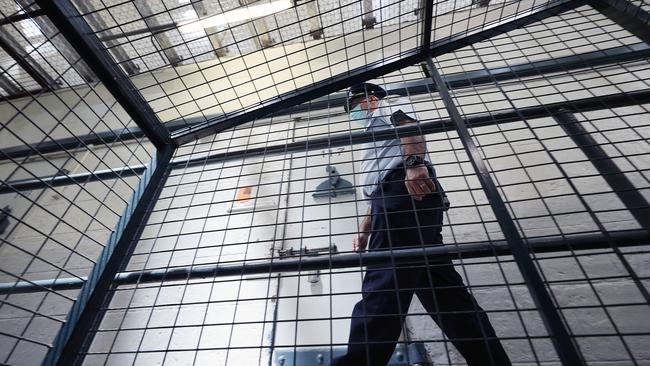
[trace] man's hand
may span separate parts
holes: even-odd
[[[436,191],[436,187],[434,182],[429,176],[428,168],[423,165],[422,166],[410,167],[406,168],[406,175],[405,184],[408,192],[414,199],[420,201],[428,194]]]
[[[356,234],[353,239],[353,250],[357,252],[361,252],[365,251],[366,248],[368,243],[369,235],[368,233],[362,232],[357,234]]]

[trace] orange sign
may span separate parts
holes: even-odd
[[[236,195],[236,201],[244,201],[242,202],[248,201],[251,197],[252,191],[252,187],[250,186],[246,186],[238,189],[238,191]]]

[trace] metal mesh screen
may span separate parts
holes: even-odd
[[[246,364],[318,364],[318,353],[327,361],[345,350],[353,305],[360,299],[364,262],[353,254],[351,241],[367,211],[361,192],[361,163],[368,148],[396,135],[375,135],[349,119],[335,93],[299,110],[255,121],[179,148],[165,186],[131,258],[124,264],[124,284],[117,284],[85,359],[88,364],[135,362]],[[440,57],[438,66],[454,88],[452,92],[506,204],[571,332],[587,362],[642,362],[648,329],[644,322],[647,312],[644,236],[643,203],[624,204],[626,191],[617,189],[610,177],[629,179],[634,190],[647,200],[647,106],[636,105],[634,93],[647,90],[647,59],[590,67],[600,61],[586,57],[621,48],[632,51],[640,41],[587,6]],[[538,311],[514,261],[503,245],[504,236],[433,82],[416,66],[373,80],[403,97],[413,108],[420,124],[416,132],[426,134],[429,156],[453,206],[444,216],[443,238],[465,283],[488,315],[513,363],[542,364],[558,361]],[[406,318],[400,345],[423,344],[425,357],[437,364],[463,363],[463,358],[434,324],[420,301],[413,301]],[[318,188],[331,177],[326,168],[333,166],[356,190],[333,195]],[[517,66],[546,61],[555,71],[543,73],[545,65],[525,70]],[[620,171],[600,171],[603,161],[610,161]],[[505,64],[522,73],[499,74]],[[569,66],[562,58],[577,55],[579,60]],[[413,362],[414,353],[404,352],[404,363]],[[489,244],[489,250],[475,249],[477,244]],[[319,269],[308,260],[321,260]],[[597,147],[604,155],[592,156]],[[289,272],[282,263],[295,265]],[[616,102],[610,95],[622,95]]]
[[[328,365],[339,356],[356,365],[578,365],[640,365],[649,362],[648,230],[650,226],[648,30],[639,26],[647,9],[645,2],[499,1],[261,1],[112,1],[30,2],[21,0],[3,4],[2,104],[1,196],[7,203],[0,219],[0,350],[0,363],[106,365]],[[354,118],[345,109],[348,87],[364,80],[380,85],[388,92],[370,118]],[[420,201],[412,191],[404,154],[424,146],[435,190]],[[381,158],[399,160],[388,170],[374,164]],[[355,243],[368,239],[368,250],[355,250]]]
[[[62,55],[31,19],[3,25],[2,39],[15,41],[10,48],[41,66],[53,83],[40,88],[21,68],[20,62],[25,60],[3,55],[2,78],[16,87],[23,96],[8,95],[0,101],[1,120],[0,135],[0,204],[2,208],[0,228],[0,364],[35,365],[43,360],[79,295],[79,286],[68,289],[52,289],[45,283],[85,282],[95,264],[103,260],[100,255],[116,232],[118,221],[128,209],[132,197],[155,150],[146,137],[131,138],[120,135],[136,127],[134,123],[103,85],[99,83],[78,85],[80,81],[71,76],[72,67],[60,65]],[[56,89],[71,84],[76,86],[60,91]],[[73,67],[80,60],[70,60]]]

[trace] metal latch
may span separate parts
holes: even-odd
[[[325,254],[334,254],[338,252],[337,246],[334,244],[326,247],[309,248],[305,246],[296,251],[293,247],[286,249],[279,249],[279,255],[280,259],[292,257],[303,256],[317,256]],[[320,283],[320,270],[315,270],[308,273],[307,281],[312,284]]]
[[[280,258],[285,258],[303,256],[317,256],[323,254],[334,254],[338,252],[337,246],[334,244],[326,247],[309,248],[304,246],[299,249],[295,249],[292,247],[288,249],[280,249],[278,253]]]

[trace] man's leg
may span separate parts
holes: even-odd
[[[387,268],[369,268],[364,277],[362,287],[362,300],[355,305],[352,315],[347,355],[332,361],[332,366],[367,366],[381,366],[386,365],[394,350],[402,328],[404,315],[408,310],[413,294],[412,275],[401,269]],[[373,206],[371,227],[372,233],[369,244],[369,250],[388,249],[394,245],[386,220],[387,215],[383,208]]]
[[[403,274],[392,269],[379,269],[375,270],[368,270],[363,280],[363,299],[355,305],[352,315],[347,355],[333,361],[332,365],[340,366],[347,365],[363,366],[367,365],[374,366],[386,365],[393,352],[402,329],[404,315],[408,310],[413,294],[413,290],[396,289],[395,276],[403,277]]]
[[[455,270],[450,261],[446,266],[440,264],[432,266],[429,272],[434,288],[433,292],[429,289],[420,289],[415,292],[427,311],[466,360],[470,366],[484,365],[503,366],[511,365],[510,361],[493,328],[486,314],[466,288],[461,277]],[[425,287],[432,286],[425,271],[420,283]]]
[[[497,338],[488,318],[484,311],[477,303],[464,284],[460,275],[456,272],[450,259],[446,258],[439,258],[435,262],[429,261],[429,271],[424,270],[420,272],[420,277],[413,281],[418,284],[419,288],[416,292],[422,304],[443,331],[465,358],[470,366],[481,365],[507,366],[511,363],[501,344]],[[424,246],[442,244],[442,238],[441,233],[444,214],[442,197],[433,195],[430,202],[415,203],[415,209],[417,216],[418,230],[413,230],[411,235],[420,236],[409,240]],[[400,219],[408,219],[408,215],[400,215]],[[416,221],[415,215],[409,219]]]

